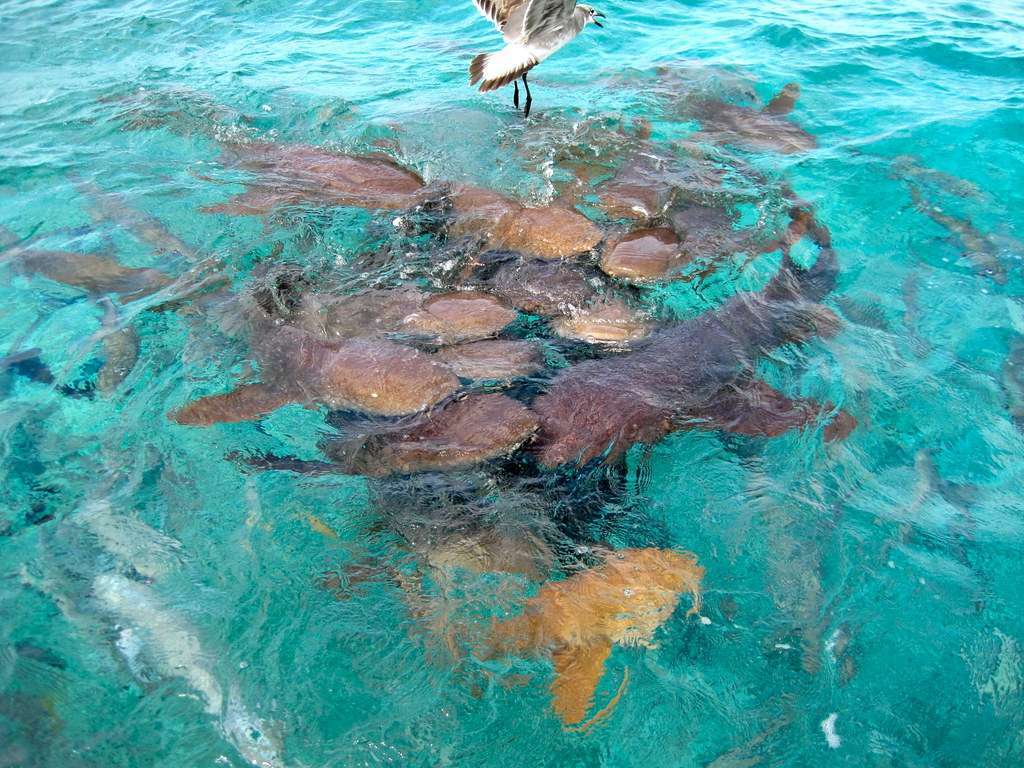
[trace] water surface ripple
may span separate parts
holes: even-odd
[[[1019,552],[1024,535],[1024,9],[1019,2],[596,0],[608,18],[532,72],[534,116],[524,122],[507,90],[481,95],[466,85],[468,61],[500,39],[469,3],[420,0],[165,0],[8,0],[0,5],[0,358],[0,766],[356,766],[1007,766],[1024,764],[1024,609]],[[404,474],[417,461],[388,442],[416,427],[416,417],[341,407],[295,356],[293,301],[307,293],[345,305],[367,289],[496,290],[496,263],[459,283],[451,269],[466,253],[436,229],[451,183],[489,188],[534,208],[568,201],[599,225],[600,250],[636,223],[602,207],[601,185],[630,163],[698,210],[674,225],[714,259],[676,280],[627,287],[598,273],[597,258],[537,283],[612,294],[659,328],[650,346],[628,353],[559,337],[579,317],[516,313],[501,338],[539,343],[539,363],[510,387],[509,415],[493,434],[571,402],[580,413],[687,400],[686,427],[623,443],[581,470],[570,461],[584,427],[558,442],[544,431],[523,449],[476,467]],[[343,198],[314,167],[322,153],[384,153],[427,183],[427,213],[405,211],[406,198]],[[715,421],[690,387],[710,381],[810,408],[773,438]],[[605,649],[585,615],[574,640],[557,645],[502,619],[550,610],[550,589],[563,589],[569,615],[606,611],[609,626],[632,596],[668,609],[637,617]],[[190,401],[275,375],[289,384],[261,419],[188,427],[171,417]],[[836,285],[803,285],[796,314],[764,309],[752,297],[785,268],[777,236],[800,226],[794,204],[830,234],[790,238],[795,275],[835,254]],[[735,129],[791,82],[801,90],[781,140]],[[584,733],[562,721],[595,658],[600,673]],[[394,332],[426,355],[450,341],[397,313]],[[749,307],[760,333],[737,358],[740,332],[722,307]],[[466,385],[433,368],[408,397]],[[566,365],[592,374],[561,401],[552,395]],[[700,613],[689,615],[691,566],[689,551],[704,569]],[[266,209],[231,215],[247,184]],[[503,390],[495,381],[473,385],[472,399]],[[621,582],[613,563],[643,561]],[[355,327],[384,313],[376,297]],[[354,460],[352,437],[375,433]]]

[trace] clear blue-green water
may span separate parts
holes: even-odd
[[[846,320],[837,337],[778,351],[760,365],[763,377],[785,392],[834,402],[860,423],[847,439],[827,445],[814,427],[769,440],[690,430],[630,451],[628,482],[605,543],[670,546],[694,552],[706,568],[704,622],[677,610],[648,648],[615,647],[596,699],[606,703],[628,667],[630,686],[611,716],[584,734],[566,732],[549,708],[549,661],[454,662],[426,625],[446,608],[413,609],[393,580],[370,576],[341,601],[323,586],[323,575],[366,560],[415,571],[416,556],[378,525],[372,483],[360,477],[244,472],[224,455],[239,449],[315,457],[324,412],[288,406],[257,422],[192,430],[169,423],[165,412],[200,394],[224,390],[245,369],[246,347],[208,303],[161,314],[124,300],[118,312],[140,337],[140,360],[114,393],[90,393],[101,357],[98,298],[31,272],[0,253],[0,352],[37,348],[56,380],[49,385],[4,371],[0,420],[0,766],[362,765],[441,766],[1007,766],[1024,764],[1024,459],[1024,436],[1011,411],[1024,395],[1007,364],[1024,334],[1024,11],[1016,2],[602,2],[608,25],[586,33],[533,72],[534,116],[525,123],[505,91],[481,96],[465,83],[468,60],[498,39],[470,2],[30,2],[0,4],[0,225],[49,249],[115,255],[123,264],[181,275],[197,265],[225,274],[238,291],[269,256],[330,272],[375,245],[392,215],[310,205],[265,219],[200,212],[240,191],[244,174],[218,165],[218,140],[240,136],[362,152],[382,137],[427,180],[466,180],[542,204],[554,194],[544,170],[558,147],[586,148],[597,126],[644,118],[663,147],[701,127],[666,106],[691,92],[752,103],[795,81],[803,90],[791,119],[817,138],[817,148],[797,154],[738,153],[776,183],[787,182],[831,229],[841,268],[837,290],[825,301]],[[676,281],[643,299],[684,317],[712,308],[731,292],[760,285],[778,263],[769,256],[721,270],[705,285]],[[145,243],[115,221],[90,219],[82,179],[114,192],[195,249],[191,257]],[[500,577],[463,575],[447,589],[463,618],[484,625],[508,592]],[[913,186],[970,234],[956,236],[909,195]],[[129,590],[121,614],[96,593],[112,583]],[[821,724],[832,715],[838,742],[830,746]],[[147,109],[164,117],[126,130]],[[509,674],[530,675],[526,685],[500,685]]]

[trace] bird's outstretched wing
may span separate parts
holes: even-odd
[[[497,27],[499,31],[505,32],[505,27],[512,12],[521,6],[528,4],[531,0],[473,0],[474,4],[484,17],[490,20]]]
[[[577,4],[576,0],[529,0],[523,26],[523,40],[528,41],[538,33],[543,33],[556,30],[570,18]]]

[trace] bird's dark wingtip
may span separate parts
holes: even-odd
[[[470,79],[470,85],[474,85],[482,79],[485,66],[488,54],[479,54],[472,59],[469,69]]]

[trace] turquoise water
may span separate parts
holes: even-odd
[[[678,105],[690,95],[752,104],[797,81],[803,92],[790,119],[817,138],[817,148],[792,154],[727,150],[747,166],[746,222],[777,216],[779,186],[787,182],[831,230],[841,271],[829,304],[845,321],[838,336],[777,350],[759,364],[760,376],[785,393],[834,402],[859,422],[847,439],[825,444],[818,426],[765,440],[689,430],[630,451],[624,491],[599,501],[602,545],[675,547],[695,553],[705,568],[703,621],[678,609],[647,648],[615,647],[595,697],[600,707],[630,671],[620,704],[587,734],[567,732],[550,710],[550,661],[453,658],[435,630],[446,622],[478,625],[537,589],[537,580],[462,573],[451,583],[428,583],[420,605],[371,564],[410,575],[425,556],[381,522],[380,485],[357,476],[246,472],[224,456],[238,450],[317,458],[325,412],[290,405],[256,422],[192,429],[170,424],[165,413],[199,395],[225,390],[247,370],[247,344],[226,319],[224,292],[159,313],[151,300],[118,302],[119,322],[139,334],[139,360],[113,392],[97,392],[103,311],[95,297],[20,267],[16,257],[0,253],[0,354],[37,347],[53,383],[5,371],[0,416],[0,766],[387,765],[722,766],[979,766],[1024,764],[1024,610],[1019,552],[1024,535],[1024,434],[1011,413],[1024,394],[1006,361],[1024,357],[1024,193],[1024,11],[1014,3],[630,2],[603,0],[606,28],[591,29],[532,73],[534,115],[524,123],[506,90],[483,96],[466,86],[467,61],[498,38],[467,0],[456,2],[6,2],[1,8],[0,225],[44,249],[112,255],[124,265],[227,278],[234,294],[276,259],[345,278],[357,256],[396,239],[389,214],[302,204],[263,218],[201,212],[241,191],[245,172],[221,164],[218,144],[247,138],[365,153],[376,140],[426,179],[474,182],[540,205],[555,196],[561,158],[608,150],[617,124],[650,120],[654,145],[668,148],[702,126]],[[766,281],[779,260],[735,258],[706,281],[676,281],[643,292],[640,300],[663,319],[692,317]],[[147,243],[116,220],[91,218],[82,182],[91,182],[162,223]],[[509,519],[550,512],[520,488],[473,490]],[[340,599],[323,582],[332,572],[356,582]],[[821,727],[832,714],[837,743]]]

